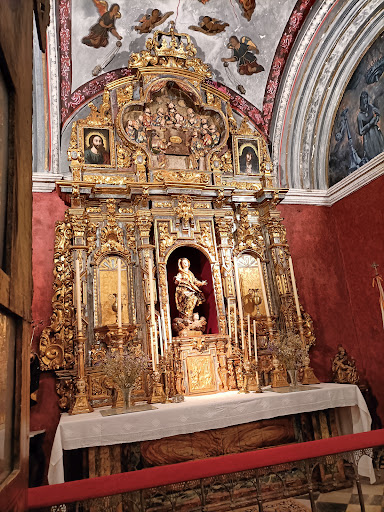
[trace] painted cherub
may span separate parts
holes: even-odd
[[[189,29],[201,32],[207,35],[215,35],[224,31],[229,24],[221,22],[218,20],[209,16],[204,16],[198,26],[189,26]]]
[[[140,25],[135,26],[134,29],[140,33],[149,33],[156,27],[162,24],[167,18],[173,14],[173,11],[170,11],[162,15],[159,9],[153,9],[151,14],[147,14],[142,17],[139,21]]]

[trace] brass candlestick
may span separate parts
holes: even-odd
[[[88,398],[86,391],[85,368],[84,360],[84,356],[85,338],[80,330],[77,337],[77,345],[78,349],[77,354],[77,369],[78,373],[76,382],[77,392],[75,396],[75,403],[73,407],[68,413],[72,415],[86,413],[94,411],[92,407],[89,403]]]

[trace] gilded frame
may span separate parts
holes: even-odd
[[[251,135],[235,135],[233,138],[233,158],[235,175],[242,176],[258,176],[261,172],[262,163],[263,159],[260,142],[260,137]],[[247,153],[251,153],[250,170],[247,170],[247,166],[246,157]]]
[[[78,145],[84,156],[84,163],[85,167],[96,168],[116,168],[115,143],[114,131],[112,127],[104,126],[97,126],[84,124],[86,125],[78,126]],[[94,164],[87,162],[87,157],[86,153],[88,149],[89,140],[92,135],[98,135],[102,138],[106,153],[108,153],[109,158],[105,157],[107,163],[94,163]]]

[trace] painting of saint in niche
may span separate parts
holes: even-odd
[[[140,105],[131,106],[123,113],[122,122],[128,139],[147,148],[151,155],[151,167],[160,169],[201,170],[207,170],[206,157],[221,144],[226,129],[222,115],[213,110],[200,107],[188,90],[183,90],[184,85],[171,81],[163,80],[154,86],[150,99],[144,106]]]
[[[104,0],[93,0],[93,2],[97,8],[100,16],[98,22],[89,29],[89,34],[82,38],[82,43],[88,46],[95,48],[106,47],[109,42],[109,33],[116,37],[120,42],[122,38],[117,31],[115,25],[115,20],[121,17],[119,4],[113,3],[108,9],[108,3]],[[121,43],[119,43],[120,47]]]
[[[250,141],[238,140],[238,155],[239,159],[238,172],[239,174],[248,175],[255,175],[259,173],[259,161],[258,154],[257,145],[256,141]]]
[[[384,33],[374,43],[364,56],[351,78],[347,86],[337,112],[331,135],[329,153],[328,176],[328,185],[332,186],[358,169],[384,151],[383,119],[384,109],[383,81],[384,65]]]
[[[92,165],[97,165],[101,166],[110,165],[110,153],[109,130],[105,129],[96,130],[93,128],[84,128],[84,158],[85,164]]]

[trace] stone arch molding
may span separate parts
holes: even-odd
[[[326,0],[318,3],[309,16],[291,53],[277,101],[271,128],[271,136],[273,148],[273,160],[275,168],[279,173],[281,185],[288,188],[307,190],[327,190],[328,148],[335,114],[349,80],[364,54],[382,31],[383,0]],[[347,184],[349,177],[340,182]]]

